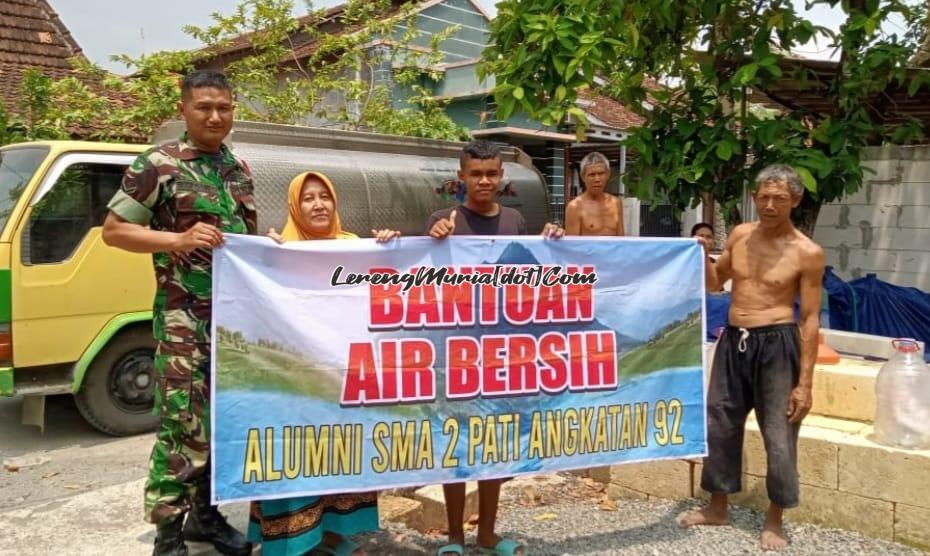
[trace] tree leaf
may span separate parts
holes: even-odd
[[[769,66],[765,66],[765,70],[773,77],[777,79],[782,77],[783,72],[780,66],[776,65],[771,65]]]
[[[629,32],[633,48],[638,48],[640,37],[639,31],[635,24],[630,24],[627,28]]]
[[[778,11],[769,18],[766,23],[769,29],[779,28],[782,24],[784,16],[784,12]]]
[[[725,141],[722,141],[717,143],[715,151],[718,158],[724,161],[729,161],[733,154],[730,143]]]
[[[833,164],[829,158],[820,150],[808,149],[803,152],[802,159],[806,167],[817,171],[817,174],[823,177],[827,176],[833,168]]]
[[[830,149],[831,153],[836,154],[842,149],[845,144],[846,140],[845,132],[840,132],[830,137],[829,141]]]
[[[930,73],[926,70],[920,70],[911,81],[908,87],[907,96],[910,97],[914,96],[919,90],[930,83]]]
[[[501,119],[505,120],[511,116],[515,108],[516,103],[516,99],[511,95],[507,95],[500,100],[498,104],[498,114]]]
[[[576,72],[578,68],[582,61],[582,60],[578,58],[574,58],[568,63],[565,74],[566,78],[571,78]]]
[[[682,136],[686,138],[692,136],[696,129],[698,124],[694,122],[686,120],[679,120],[677,124],[677,128],[679,132]]]
[[[813,193],[817,193],[817,181],[808,169],[803,167],[798,166],[794,166],[794,168],[799,175],[804,186],[809,192]]]
[[[735,78],[738,83],[744,86],[751,84],[755,78],[759,65],[755,63],[751,63],[741,67],[735,74]]]

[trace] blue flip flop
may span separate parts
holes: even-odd
[[[516,556],[516,550],[523,548],[523,556],[528,555],[524,545],[513,539],[503,538],[492,548],[479,547],[479,552],[486,555],[507,556]]]
[[[442,556],[446,554],[453,553],[462,556],[464,555],[464,549],[463,545],[456,543],[451,543],[440,547],[437,551],[437,556]]]

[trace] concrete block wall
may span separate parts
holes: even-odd
[[[640,228],[640,208],[642,203],[634,197],[623,197],[624,222],[625,234],[628,236],[638,236]]]
[[[880,446],[870,441],[871,428],[868,424],[810,415],[803,426],[799,443],[799,472],[801,487],[801,505],[787,512],[787,519],[856,531],[873,537],[892,540],[930,549],[930,529],[927,525],[930,514],[930,451],[910,451]],[[654,497],[676,499],[709,497],[700,488],[701,460],[672,460],[615,466],[611,468],[608,495],[617,499]],[[751,419],[747,426],[743,458],[743,491],[730,497],[732,503],[763,510],[768,506],[765,482],[766,457],[756,421]]]
[[[818,365],[813,375],[813,401],[811,414],[867,423],[873,421],[875,414],[875,382],[882,363],[865,361],[845,362],[842,366],[830,365]]]
[[[863,188],[839,202],[822,206],[815,232],[815,240],[824,247],[827,261],[841,277],[848,280],[874,273],[881,279],[902,286],[916,287],[930,292],[930,147],[909,147],[890,146],[866,149],[863,165],[875,174],[866,171]]]

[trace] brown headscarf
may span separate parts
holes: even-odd
[[[296,176],[290,183],[288,194],[288,201],[289,213],[288,220],[281,234],[282,238],[287,241],[327,239],[357,239],[357,235],[342,230],[338,210],[338,203],[336,193],[333,184],[324,174],[317,172],[305,172]],[[323,234],[313,231],[305,221],[300,210],[301,199],[304,186],[309,176],[317,177],[326,187],[333,200],[334,208],[329,231]]]

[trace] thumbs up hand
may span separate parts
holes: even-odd
[[[434,238],[439,239],[443,239],[454,233],[455,229],[455,221],[457,214],[457,210],[453,209],[448,218],[444,218],[437,220],[430,230],[429,235]]]

